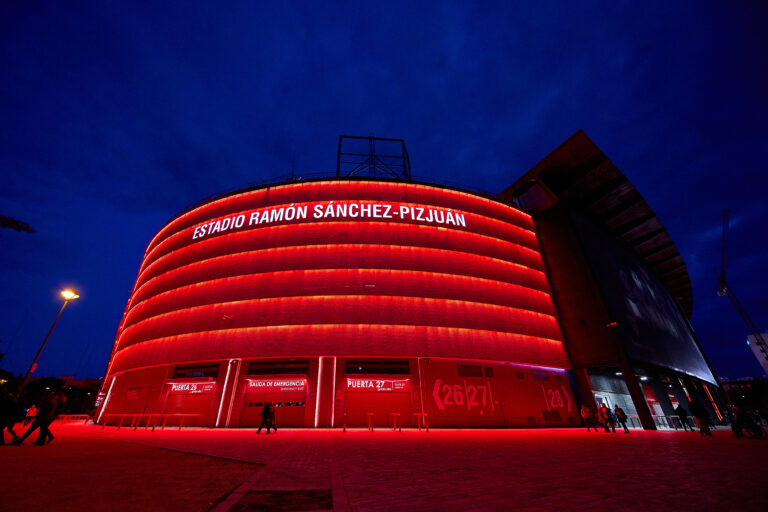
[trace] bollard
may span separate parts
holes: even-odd
[[[402,430],[400,418],[400,413],[390,413],[391,418],[393,426],[393,431],[397,430],[399,429],[400,433]]]
[[[428,417],[427,413],[413,413],[413,417],[415,418],[417,425],[418,430],[421,431],[422,427],[422,421],[423,419],[425,430],[426,428],[426,432],[429,432]]]

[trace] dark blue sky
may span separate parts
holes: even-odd
[[[165,222],[192,203],[219,192],[289,173],[293,163],[297,174],[334,169],[339,133],[405,138],[415,174],[495,192],[502,190],[578,129],[582,128],[641,192],[670,232],[687,264],[694,288],[694,327],[718,374],[731,377],[759,375],[760,369],[745,343],[746,329],[728,300],[717,296],[713,268],[719,266],[722,208],[731,207],[729,281],[760,329],[768,329],[765,263],[768,259],[766,184],[768,97],[766,10],[759,5],[690,2],[687,6],[628,2],[526,2],[521,6],[443,2],[426,7],[409,2],[380,2],[380,7],[328,2],[243,2],[236,5],[196,2],[48,2],[12,0],[0,3],[0,213],[31,223],[37,234],[0,230],[0,350],[6,354],[2,367],[23,373],[60,307],[59,286],[77,286],[83,298],[69,305],[39,362],[38,375],[101,376],[146,244]]]

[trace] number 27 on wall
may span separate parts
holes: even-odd
[[[466,406],[469,411],[474,407],[484,407],[489,404],[495,410],[491,386],[487,380],[485,384],[468,384],[465,379],[462,384],[442,384],[441,380],[437,378],[433,392],[433,397],[438,408],[444,410],[446,405],[457,406]]]

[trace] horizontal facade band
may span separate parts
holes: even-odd
[[[558,368],[569,368],[570,365],[561,340],[519,334],[450,327],[436,327],[411,325],[340,324],[322,325],[294,325],[225,329],[159,338],[125,348],[114,355],[107,376],[136,368],[200,361],[228,360],[233,358],[306,357],[333,355],[343,357],[437,357],[499,361]]]
[[[246,300],[193,307],[156,316],[125,328],[118,339],[117,350],[152,339],[233,327],[260,327],[282,325],[367,324],[418,325],[440,327],[452,327],[515,333],[554,339],[563,339],[555,316],[520,309],[467,301],[395,296],[335,296],[325,295]]]
[[[548,292],[510,283],[460,275],[428,272],[381,269],[359,269],[349,268],[287,271],[240,275],[216,279],[204,280],[210,272],[209,266],[200,269],[202,275],[193,275],[188,284],[151,296],[132,306],[123,323],[125,328],[157,315],[192,307],[219,303],[252,299],[322,295],[366,295],[401,296],[469,301],[511,307],[555,315],[554,305]]]
[[[362,222],[317,222],[306,224],[288,224],[244,231],[233,232],[187,245],[159,257],[144,267],[137,280],[137,286],[166,271],[183,265],[218,256],[262,249],[308,245],[335,244],[394,245],[452,250],[477,254],[514,262],[542,271],[544,267],[538,248],[534,249],[485,235],[430,226],[396,223]]]

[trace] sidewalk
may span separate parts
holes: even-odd
[[[253,429],[197,429],[149,431],[55,424],[52,430],[57,437],[49,446],[0,447],[0,510],[55,509],[62,510],[325,510],[354,511],[581,510],[610,509],[633,510],[768,510],[768,477],[764,466],[768,456],[768,442],[732,438],[730,431],[715,432],[715,438],[702,438],[698,433],[634,431],[630,434],[587,433],[583,429],[499,430],[364,431],[280,430],[278,434],[256,435]]]

